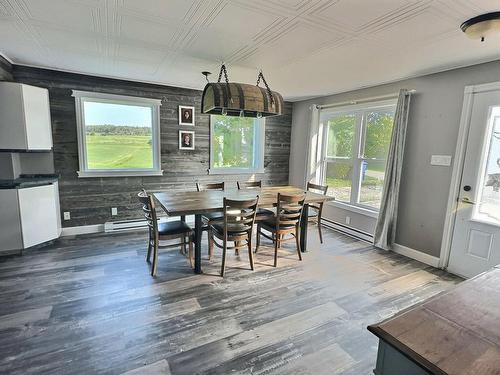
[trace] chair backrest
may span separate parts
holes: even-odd
[[[277,199],[276,224],[277,230],[281,226],[299,225],[302,213],[304,202],[306,197],[305,193],[299,194],[290,195],[278,193]]]
[[[142,209],[148,225],[150,229],[156,234],[158,230],[157,223],[157,219],[155,206],[154,201],[151,195],[147,194],[147,193],[143,188],[138,194],[138,198],[142,206]]]
[[[249,181],[243,182],[237,181],[237,186],[239,190],[243,189],[260,188],[262,187],[262,181],[260,180],[258,181]]]
[[[255,220],[259,198],[257,195],[255,199],[243,200],[231,200],[224,197],[223,201],[224,223],[224,233],[227,234],[235,231],[239,232],[244,231],[248,232],[252,231]]]
[[[224,182],[220,182],[222,183],[208,183],[204,184],[196,183],[197,190],[198,192],[202,191],[211,190],[224,190],[224,186],[225,186]]]
[[[320,185],[309,182],[307,184],[307,190],[310,191],[322,193],[324,195],[326,195],[328,190],[328,186],[326,185]]]

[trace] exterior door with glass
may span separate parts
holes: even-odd
[[[460,189],[454,227],[448,268],[450,272],[466,277],[472,277],[500,263],[500,91],[487,91],[473,94],[468,136]]]

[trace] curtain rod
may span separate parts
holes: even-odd
[[[378,96],[370,97],[356,100],[352,100],[343,102],[334,103],[322,105],[316,105],[317,110],[318,109],[323,109],[342,106],[358,104],[366,102],[395,98],[399,97],[399,92],[394,93],[380,96]],[[408,91],[409,94],[413,94],[417,91],[414,89]]]

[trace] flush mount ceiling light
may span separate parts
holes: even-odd
[[[472,18],[464,22],[460,27],[463,32],[469,37],[473,39],[478,39],[482,41],[490,37],[495,36],[500,36],[500,12],[490,12],[492,13],[483,14]]]
[[[270,89],[264,77],[262,72],[259,72],[256,85],[229,82],[225,65],[222,64],[218,79],[215,83],[208,82],[205,87],[202,97],[202,113],[244,117],[255,117],[259,118],[280,115],[283,113],[284,102],[282,96],[278,93]],[[202,72],[208,81],[209,72]],[[262,82],[265,87],[258,86]],[[223,75],[225,82],[222,82]]]

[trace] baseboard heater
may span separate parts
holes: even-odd
[[[367,242],[372,243],[373,241],[373,235],[366,232],[362,231],[356,229],[336,222],[323,218],[322,219],[322,224],[330,228],[347,235]]]
[[[147,224],[146,220],[138,219],[136,220],[128,220],[109,222],[104,222],[104,232],[108,233],[113,232],[118,232],[134,230],[143,229],[147,228]]]

